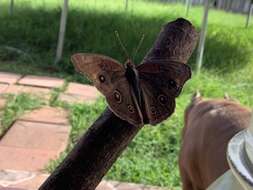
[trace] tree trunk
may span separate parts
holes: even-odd
[[[137,134],[141,127],[136,127],[118,118],[108,109],[106,110],[79,141],[63,162],[49,177],[39,189],[40,190],[94,190],[98,184],[99,184],[103,177],[123,151]],[[176,21],[166,24],[157,39],[153,47],[144,59],[143,64],[152,61],[153,57],[164,59],[172,59],[179,62],[186,63],[190,56],[196,44],[197,34],[191,23],[183,19],[177,19]]]

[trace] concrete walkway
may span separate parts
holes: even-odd
[[[62,108],[45,106],[29,113],[26,113],[13,123],[13,124],[5,135],[0,140],[0,190],[36,190],[43,182],[47,178],[49,174],[45,173],[44,170],[49,161],[57,158],[62,151],[64,151],[67,145],[71,127],[68,118],[68,112]],[[4,94],[13,94],[28,93],[42,98],[48,101],[56,88],[61,89],[65,85],[64,80],[50,77],[29,76],[23,76],[15,74],[0,72],[0,112],[4,108],[6,99],[2,98]],[[69,83],[66,87],[64,91],[59,94],[58,99],[70,103],[95,101],[98,97],[99,93],[95,88],[90,86],[76,83]],[[149,187],[142,185],[127,183],[123,183],[111,181],[102,181],[96,190],[157,190],[161,188]]]

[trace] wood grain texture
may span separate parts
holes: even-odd
[[[182,18],[180,18],[172,22],[167,23],[163,28],[157,38],[153,46],[145,57],[143,61],[143,63],[149,62],[153,62],[154,58],[156,61],[158,56],[161,60],[169,60],[178,62],[187,64],[186,63],[191,55],[195,47],[197,42],[198,34],[190,22]]]
[[[118,118],[108,109],[107,109],[89,129],[62,163],[49,177],[39,189],[40,190],[94,190],[103,177],[123,151],[137,134],[141,127],[136,127]],[[186,63],[192,52],[196,44],[197,34],[191,23],[184,19],[177,19],[177,20],[167,24],[163,28],[156,41],[153,47],[149,52],[142,63],[145,64],[154,57],[160,56],[163,59],[172,59],[176,61]]]

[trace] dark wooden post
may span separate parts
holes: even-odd
[[[108,170],[136,135],[141,128],[142,127],[136,127],[118,118],[108,109],[107,109],[89,129],[86,133],[80,140],[63,162],[49,177],[39,189],[40,190],[94,190]],[[158,37],[153,47],[144,59],[143,63],[151,60],[155,56],[159,56],[162,58],[169,58],[186,63],[191,54],[196,44],[197,34],[191,23],[183,19],[177,19],[176,21],[166,24]]]

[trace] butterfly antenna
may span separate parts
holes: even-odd
[[[136,49],[133,56],[133,61],[138,52],[144,40],[145,36],[144,34],[143,34]]]
[[[121,47],[127,58],[130,58],[126,48],[123,44],[119,35],[118,31],[115,31],[115,35]]]

